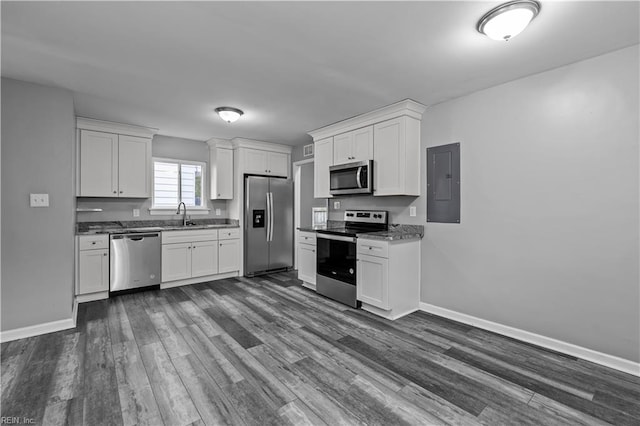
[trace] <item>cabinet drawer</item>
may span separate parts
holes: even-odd
[[[304,244],[309,244],[316,245],[316,233],[312,232],[306,232],[300,231],[299,234],[298,238],[298,242]]]
[[[218,232],[218,239],[220,240],[235,239],[239,239],[240,235],[239,228],[225,228],[223,229],[219,229]]]
[[[78,244],[79,250],[105,249],[109,249],[109,240],[108,235],[104,235],[78,236],[79,241]]]
[[[162,244],[182,243],[202,241],[212,241],[218,240],[218,230],[180,230],[176,231],[162,231]]]
[[[388,248],[389,244],[387,241],[364,239],[357,239],[357,253],[362,254],[380,257],[387,258],[388,256]]]

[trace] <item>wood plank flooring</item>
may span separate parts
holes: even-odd
[[[236,278],[165,290],[137,293],[80,305],[77,329],[5,343],[1,345],[2,416],[33,420],[33,424],[56,425],[281,425],[398,425],[402,424],[519,425],[593,424],[640,425],[640,378],[429,314],[416,312],[393,323],[329,300],[301,287],[293,272],[254,278]]]

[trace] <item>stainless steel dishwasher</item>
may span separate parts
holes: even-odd
[[[161,284],[161,240],[159,232],[112,234],[110,238],[110,292],[119,291]]]

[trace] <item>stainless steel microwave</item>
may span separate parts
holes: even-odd
[[[355,162],[331,166],[329,167],[330,189],[330,195],[336,195],[363,194],[373,194],[373,160],[366,161]]]

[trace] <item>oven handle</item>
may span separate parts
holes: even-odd
[[[321,238],[340,241],[351,242],[355,243],[357,238],[353,237],[343,236],[328,234],[317,233],[317,238]]]

